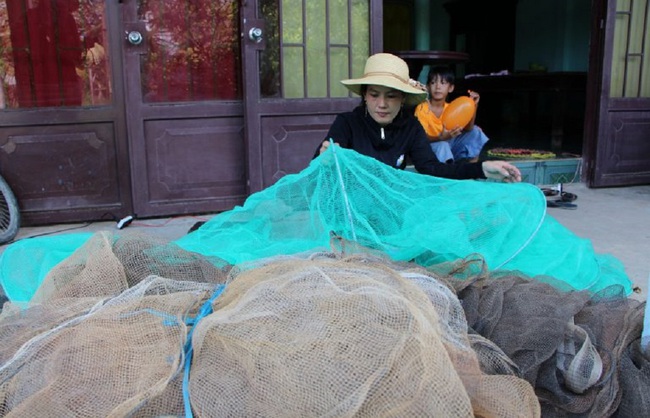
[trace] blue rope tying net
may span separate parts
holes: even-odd
[[[186,418],[192,418],[193,416],[189,393],[189,378],[193,353],[192,336],[197,324],[205,317],[213,313],[213,303],[223,292],[226,286],[222,284],[223,285],[218,285],[215,291],[209,299],[204,303],[196,316],[187,320],[186,323],[190,328],[186,342],[183,350],[184,360],[183,393],[183,400]]]

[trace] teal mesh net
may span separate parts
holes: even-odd
[[[621,284],[630,294],[631,284],[619,260],[609,255],[596,254],[590,242],[575,235],[546,213],[546,199],[538,187],[526,183],[506,184],[475,180],[449,180],[396,169],[347,149],[331,146],[328,151],[315,160],[302,172],[284,177],[273,186],[251,196],[242,206],[216,216],[200,228],[177,241],[178,245],[187,250],[218,257],[230,263],[235,264],[282,254],[290,255],[321,248],[330,248],[330,240],[339,237],[385,254],[395,261],[413,261],[425,267],[478,254],[483,257],[491,270],[518,270],[530,276],[549,276],[559,280],[554,283],[569,289],[597,291],[614,284]]]
[[[26,302],[30,300],[50,270],[68,257],[81,246],[91,237],[93,233],[73,233],[27,239],[20,240],[10,245],[5,249],[0,257],[0,283],[7,298],[15,302]]]
[[[398,261],[413,262],[425,267],[477,255],[483,258],[491,271],[514,270],[553,284],[563,290],[586,290],[597,292],[611,285],[622,285],[628,295],[633,289],[620,261],[613,256],[595,253],[591,242],[575,235],[547,214],[545,197],[538,187],[525,183],[507,184],[475,180],[449,180],[396,169],[350,150],[332,146],[300,173],[285,176],[274,185],[249,197],[243,206],[217,215],[198,229],[174,242],[183,249],[209,257],[219,268],[229,263],[234,265],[280,255],[293,255],[311,251],[329,251],[335,241],[354,243]],[[0,260],[0,282],[11,301],[28,301],[50,269],[87,240],[89,234],[66,234],[20,241],[9,246]]]

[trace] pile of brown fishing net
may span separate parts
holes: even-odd
[[[393,263],[379,253],[333,237],[330,251],[275,257],[235,266],[213,267],[224,263],[142,235],[116,236],[105,232],[94,235],[87,243],[49,273],[27,308],[6,303],[0,318],[0,414],[4,416],[264,416],[268,417],[355,416],[477,416],[488,417],[575,416],[630,416],[630,411],[650,411],[650,364],[639,348],[644,303],[625,298],[623,289],[608,289],[596,295],[585,292],[562,292],[550,285],[513,273],[489,276],[483,260],[477,257],[425,268],[412,263]]]

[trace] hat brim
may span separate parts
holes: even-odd
[[[427,93],[404,82],[397,78],[386,75],[371,75],[356,79],[341,80],[341,83],[346,86],[349,90],[358,95],[361,95],[361,85],[379,85],[401,91],[407,95],[406,98],[405,103],[409,105],[416,105],[426,100],[427,98]]]

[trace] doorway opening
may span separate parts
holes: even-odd
[[[408,1],[384,0],[384,49],[393,51],[408,50],[454,51],[468,53],[469,61],[449,65],[456,74],[455,90],[450,99],[467,94],[467,90],[477,91],[481,96],[476,122],[491,140],[485,146],[484,153],[493,148],[526,148],[553,151],[558,157],[582,155],[591,23],[591,0],[531,2],[514,0],[501,0],[489,2],[482,0],[416,0]],[[425,82],[429,66],[425,65],[421,73],[411,76]],[[413,28],[410,32],[403,28]]]

